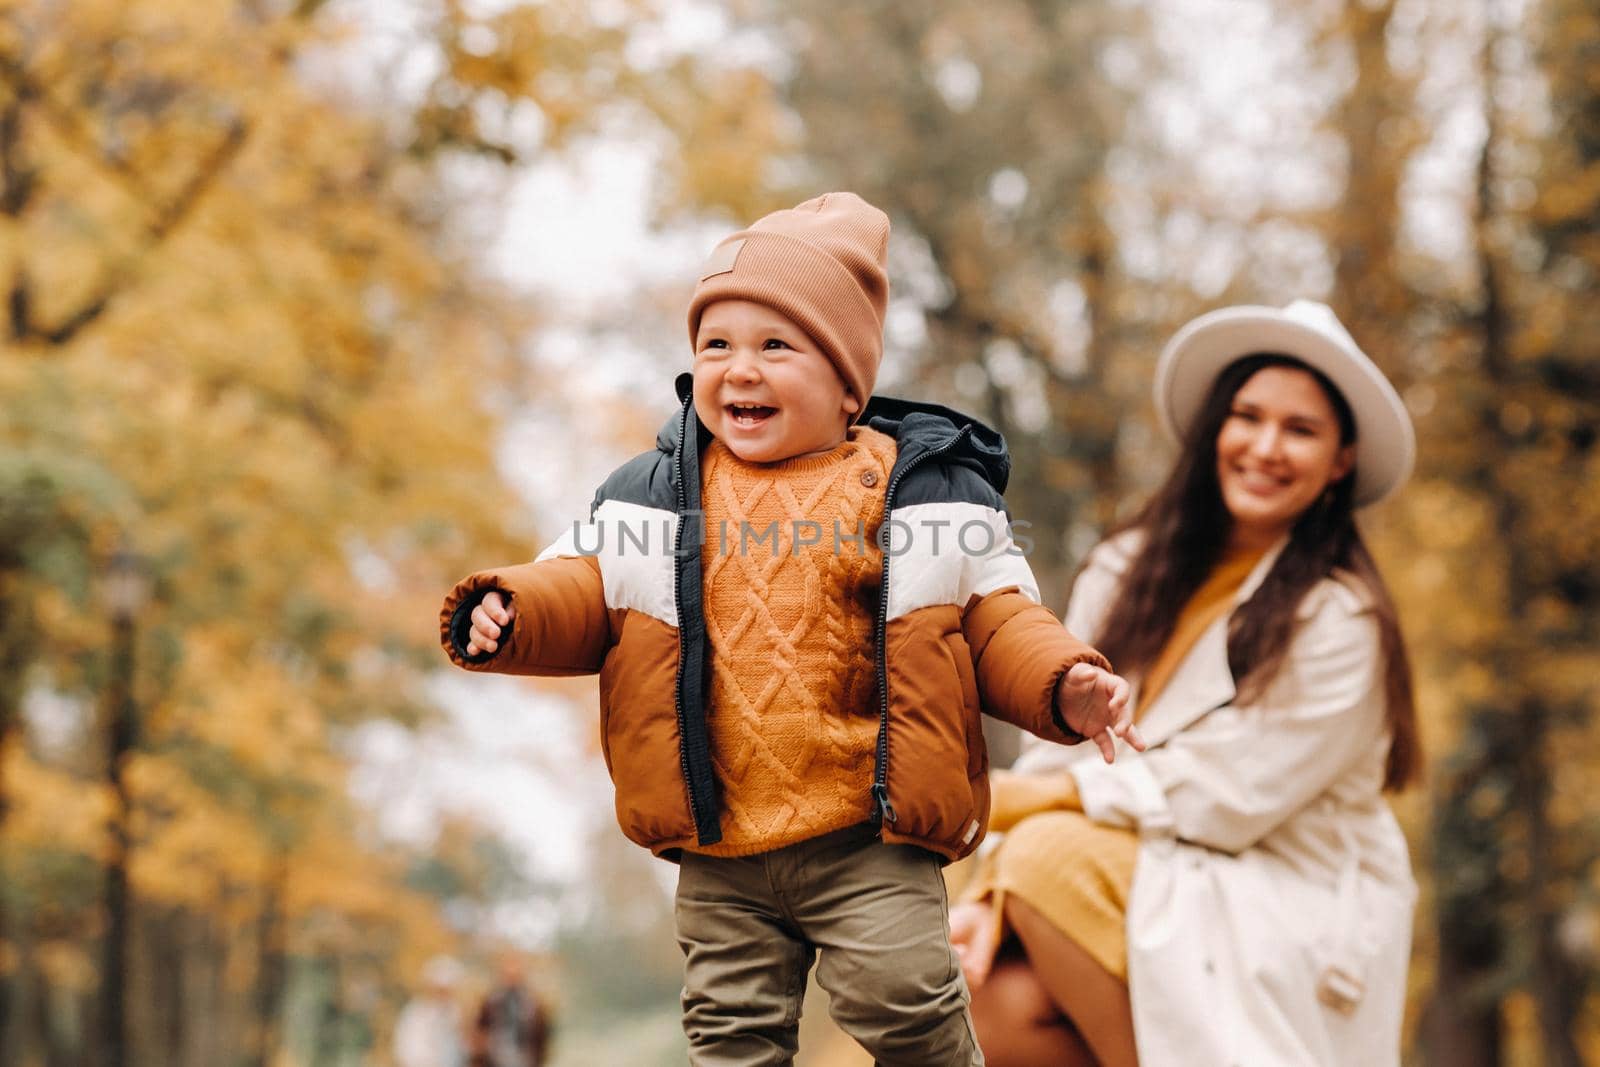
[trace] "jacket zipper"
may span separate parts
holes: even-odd
[[[680,740],[680,767],[687,790],[698,842],[701,846],[721,841],[720,818],[710,777],[709,751],[702,735],[704,731],[703,693],[701,698],[702,719],[697,730],[693,731],[696,759],[691,759],[691,728],[684,694],[688,679],[691,640],[704,643],[701,625],[697,624],[691,633],[682,602],[684,560],[683,543],[688,522],[688,490],[684,467],[685,449],[698,447],[690,438],[692,402],[685,400],[678,453],[676,457],[678,525],[674,541],[674,600],[678,613],[680,654],[675,690],[675,708]]]
[[[889,702],[887,670],[886,638],[891,552],[882,544],[883,556],[878,616],[875,630],[880,716],[877,740],[874,777],[871,793],[876,804],[875,815],[880,825],[897,822],[897,815],[888,795],[887,779],[889,751],[888,746]],[[970,434],[971,425],[960,427],[954,437],[941,445],[917,456],[894,472],[885,493],[884,524],[890,522],[896,492],[899,484],[910,471],[924,462],[952,450]]]

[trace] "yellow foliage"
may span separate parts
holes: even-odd
[[[177,908],[232,931],[282,909],[290,948],[311,951],[330,928],[352,948],[415,965],[452,944],[434,900],[404,887],[408,857],[382,848],[346,798],[348,728],[373,717],[415,715],[437,658],[437,600],[472,558],[512,558],[524,551],[494,461],[498,416],[515,398],[489,392],[515,368],[530,319],[468,261],[443,223],[452,205],[436,153],[480,147],[459,136],[435,137],[429,123],[515,100],[543,109],[550,124],[571,129],[611,89],[583,77],[594,64],[613,63],[626,26],[595,29],[583,4],[516,5],[482,21],[445,2],[434,12],[449,65],[421,112],[369,114],[304,80],[300,55],[337,46],[344,27],[312,14],[320,5],[75,0],[57,4],[0,3],[0,125],[0,293],[9,299],[0,364],[0,450],[24,448],[88,464],[117,490],[104,501],[67,501],[96,552],[127,543],[147,561],[154,593],[133,621],[136,750],[127,763],[131,893],[150,915]],[[77,773],[31,760],[0,724],[8,844],[24,850],[65,848],[104,862],[112,807],[100,768],[101,724],[68,759]],[[111,632],[94,574],[25,590],[35,628],[22,661],[63,684],[105,689]],[[228,957],[228,985],[256,981],[253,952]],[[77,958],[64,946],[37,962],[65,983]],[[0,560],[0,596],[25,595]],[[103,925],[94,905],[78,904],[81,930]],[[481,55],[482,36],[461,32],[481,22],[496,45]]]
[[[6,783],[12,808],[6,816],[5,837],[12,845],[24,847],[66,848],[102,860],[109,842],[105,828],[112,809],[111,795],[104,788],[69,774],[42,765],[33,760],[19,744],[6,748],[0,779]]]
[[[222,903],[220,892],[226,886],[259,886],[266,881],[272,856],[255,819],[247,812],[234,811],[217,804],[215,797],[196,786],[182,771],[157,758],[142,757],[129,766],[129,779],[139,795],[140,807],[132,828],[131,879],[140,897],[207,911]]]
[[[720,66],[708,82],[660,92],[649,102],[656,115],[672,129],[688,149],[670,160],[672,182],[686,202],[722,207],[742,224],[781,205],[773,200],[769,175],[774,160],[782,158],[796,147],[799,131],[776,95],[772,81],[759,71]],[[690,102],[698,95],[701,99],[697,105]]]

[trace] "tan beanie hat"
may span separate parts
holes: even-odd
[[[885,263],[890,222],[886,214],[851,192],[832,192],[806,201],[793,208],[773,212],[720,243],[705,266],[687,312],[690,340],[693,347],[703,311],[714,301],[741,298],[769,306],[796,322],[821,349],[864,408],[875,383],[883,347],[883,324],[888,293]]]

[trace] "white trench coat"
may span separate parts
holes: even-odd
[[[1206,629],[1139,723],[1150,748],[1142,755],[1119,743],[1116,762],[1107,766],[1090,743],[1069,749],[1037,741],[1027,746],[1015,769],[1041,772],[1065,767],[1075,778],[1086,813],[1097,822],[1135,829],[1141,838],[1127,915],[1129,983],[1141,1067],[1381,1067],[1397,1065],[1416,890],[1405,840],[1381,792],[1388,743],[1379,635],[1369,602],[1355,584],[1327,579],[1311,590],[1298,611],[1299,627],[1281,673],[1255,703],[1238,705],[1226,654],[1227,616]],[[1075,635],[1093,643],[1138,542],[1136,532],[1099,545],[1074,587],[1065,622]],[[1274,549],[1257,565],[1236,594],[1235,609],[1260,585],[1278,552]]]

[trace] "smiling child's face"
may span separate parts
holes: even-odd
[[[739,458],[751,463],[769,463],[829,451],[844,441],[851,417],[860,411],[860,402],[851,393],[827,356],[799,326],[775,309],[753,301],[729,299],[709,304],[702,314],[696,336],[693,371],[695,408],[703,424]]]

